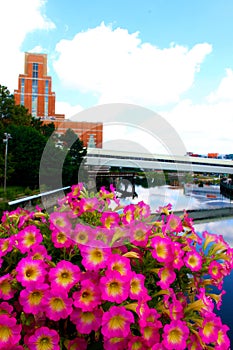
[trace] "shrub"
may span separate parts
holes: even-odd
[[[71,186],[71,192],[59,200],[58,205],[51,214],[44,212],[39,208],[33,212],[20,208],[10,212],[5,212],[2,218],[0,242],[1,271],[0,278],[0,349],[69,349],[123,349],[229,349],[230,343],[227,334],[228,328],[214,312],[221,307],[223,278],[232,271],[232,250],[222,237],[206,232],[199,236],[195,231],[192,220],[185,211],[181,217],[174,215],[170,204],[158,209],[157,216],[152,216],[148,205],[143,202],[121,206],[115,196],[113,187],[109,192],[103,186],[98,193],[89,193],[81,184]]]

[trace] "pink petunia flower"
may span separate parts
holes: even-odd
[[[226,325],[222,325],[220,329],[218,331],[217,343],[215,347],[215,350],[226,350],[230,349],[230,340],[228,336],[227,335],[228,330],[229,332],[229,327]]]
[[[168,266],[167,267],[161,268],[159,269],[158,276],[160,277],[160,281],[156,283],[159,286],[163,289],[168,289],[173,282],[174,282],[176,278],[176,274],[172,268]]]
[[[141,336],[133,336],[131,337],[130,338],[130,339],[128,343],[127,349],[130,350],[145,350],[147,348],[145,342],[144,338]]]
[[[74,301],[74,306],[83,310],[81,311],[91,311],[95,309],[101,302],[100,296],[100,292],[94,283],[93,283],[89,280],[83,280],[81,283],[81,290],[79,291],[74,292],[72,296]]]
[[[64,290],[58,288],[58,289],[46,292],[45,299],[44,308],[46,316],[50,319],[56,321],[67,318],[72,312],[72,307],[73,301]]]
[[[133,271],[131,274],[130,280],[129,282],[130,284],[129,295],[131,299],[135,299],[137,300],[141,298],[148,293],[148,292],[144,285],[145,280],[145,276],[141,274],[138,274]]]
[[[135,205],[131,204],[129,204],[124,207],[122,219],[122,223],[125,224],[129,224],[134,221],[135,217],[134,219],[134,214],[136,209]]]
[[[30,258],[34,260],[39,260],[43,261],[50,260],[48,261],[52,260],[52,257],[49,255],[47,250],[45,246],[41,245],[37,245],[33,247],[32,247],[28,253],[27,255],[29,259]]]
[[[186,348],[186,342],[188,338],[189,334],[189,330],[185,322],[179,320],[177,321],[171,321],[171,323],[164,326],[163,339],[163,343],[166,348],[166,349],[173,350],[185,350]]]
[[[79,202],[79,205],[81,212],[92,212],[96,210],[98,210],[99,206],[99,202],[97,198],[95,197],[91,197],[93,198],[81,198]]]
[[[171,214],[166,217],[166,222],[164,226],[163,224],[162,231],[162,232],[166,233],[167,232],[181,232],[183,231],[182,220],[177,216],[173,214]]]
[[[146,247],[146,246],[148,242],[148,238],[151,231],[151,228],[147,225],[142,222],[135,222],[135,223],[130,225],[131,237],[131,239],[130,239],[133,244],[140,247]]]
[[[0,305],[0,315],[4,315],[3,314],[7,315],[11,317],[13,316],[14,318],[16,315],[17,314],[13,312],[13,306],[11,305],[7,302],[1,302]]]
[[[107,338],[112,338],[116,337],[119,338],[123,338],[128,336],[130,332],[130,326],[134,321],[134,319],[133,314],[122,306],[111,306],[109,310],[103,314],[102,321],[102,334]]]
[[[96,331],[100,328],[103,312],[101,309],[95,309],[92,311],[82,311],[82,309],[78,309],[76,307],[71,314],[70,317],[71,322],[73,322],[76,326],[78,332],[82,334],[88,334],[92,331]]]
[[[19,341],[21,337],[20,333],[21,331],[22,326],[17,324],[17,320],[13,317],[9,317],[8,315],[0,315],[0,349],[6,349],[10,346],[16,345]]]
[[[37,285],[39,284],[35,282],[31,282],[27,287],[27,288],[22,290],[20,293],[19,297],[19,301],[22,306],[25,313],[31,313],[35,315],[41,311],[43,310],[43,305],[45,301],[45,297],[46,293],[49,288],[49,285],[45,284]]]
[[[219,262],[215,261],[213,261],[209,264],[208,271],[211,277],[215,279],[219,279],[223,277],[223,270],[222,266]]]
[[[70,236],[70,237],[75,243],[85,245],[90,245],[90,243],[93,238],[94,234],[94,230],[88,225],[78,223],[75,227],[73,231],[71,231]]]
[[[203,321],[202,326],[199,331],[199,334],[202,340],[207,343],[216,342],[218,338],[218,333],[221,328],[222,328],[222,324],[220,318],[215,316],[216,315],[212,314],[208,317],[207,315]]]
[[[14,295],[16,291],[12,286],[13,279],[11,275],[10,274],[6,274],[6,275],[0,277],[0,298],[4,300],[8,300],[12,298]]]
[[[182,304],[179,300],[175,300],[175,298],[173,298],[173,302],[171,303],[169,307],[170,315],[171,320],[178,320],[183,318],[184,316],[184,309]]]
[[[21,283],[24,286],[26,286],[31,282],[43,283],[46,275],[46,272],[41,261],[39,260],[33,260],[30,258],[22,258],[16,267],[16,273],[17,271],[16,277],[17,281]]]
[[[60,350],[59,341],[59,336],[57,332],[53,329],[51,329],[47,327],[41,327],[37,329],[36,329],[35,333],[29,337],[28,342],[28,346],[30,350],[43,350],[47,349],[52,350]]]
[[[129,258],[127,258],[118,254],[112,254],[109,256],[108,263],[108,270],[117,271],[122,275],[128,275],[131,271],[130,261]]]
[[[174,258],[172,249],[173,245],[173,242],[168,238],[157,236],[153,238],[152,237],[151,244],[152,248],[154,248],[152,251],[152,256],[157,260],[160,262],[165,262],[167,263],[173,260]]]
[[[182,246],[181,244],[177,242],[173,242],[173,252],[174,258],[172,262],[174,270],[175,269],[181,270],[180,269],[184,264],[183,258],[184,254],[184,251],[182,250]]]
[[[36,246],[42,242],[43,238],[41,233],[39,229],[34,225],[29,225],[19,232],[17,236],[17,240],[18,242],[17,247],[22,253],[26,253],[27,252],[32,248]]]
[[[77,283],[78,283],[80,275],[80,270],[78,266],[71,263],[71,262],[64,260],[62,260],[57,263],[56,267],[50,269],[49,274],[49,280],[51,284],[52,289],[55,288],[63,288],[67,291],[68,291]]]
[[[123,276],[117,271],[107,271],[105,275],[100,280],[100,286],[102,293],[102,299],[118,303],[120,303],[124,301],[128,298],[129,292],[129,277],[127,276]]]
[[[80,245],[79,247],[82,258],[82,263],[84,267],[88,270],[91,270],[96,271],[100,269],[105,268],[107,265],[108,257],[111,252],[112,251],[108,248],[100,247],[94,247],[96,246],[91,247],[85,246]]]
[[[72,229],[64,228],[59,230],[55,228],[54,228],[51,233],[51,239],[53,243],[56,248],[68,248],[72,247],[74,243],[73,242],[69,237],[70,235],[70,230]]]
[[[149,217],[151,213],[150,206],[144,202],[142,201],[139,202],[135,205],[136,209],[137,212],[139,210],[140,217],[139,215],[138,219],[140,219]]]
[[[4,256],[13,249],[13,246],[11,237],[6,237],[8,238],[0,238],[0,255],[1,257]]]
[[[151,347],[156,343],[160,341],[160,337],[159,328],[155,327],[152,325],[148,325],[140,329],[140,331],[145,342],[147,346],[148,347],[150,348]]]
[[[100,220],[103,226],[109,229],[113,227],[118,225],[120,220],[120,217],[118,213],[116,212],[108,211],[110,212],[104,211],[106,212],[103,212],[101,217]]]
[[[71,223],[68,217],[68,216],[67,212],[52,212],[50,215],[49,219],[50,221],[50,229],[53,230],[55,229],[59,231],[67,230],[68,232],[71,228]]]
[[[197,252],[193,250],[191,251],[186,253],[185,258],[184,256],[184,260],[183,258],[186,267],[190,268],[191,271],[199,271],[202,267],[202,259],[201,255]]]
[[[120,337],[114,337],[110,338],[104,337],[104,349],[107,350],[123,350],[128,349],[127,346],[127,338],[122,338],[124,337],[118,338]]]

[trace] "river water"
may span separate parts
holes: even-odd
[[[127,198],[122,200],[123,204],[136,203],[141,200],[150,205],[152,213],[154,212],[161,206],[167,205],[168,203],[172,203],[172,210],[181,210],[217,208],[220,207],[233,206],[233,202],[219,194],[214,198],[209,198],[204,194],[198,194],[186,195],[183,188],[177,188],[169,186],[160,186],[147,189],[137,185],[135,189],[138,197],[134,199]],[[223,288],[226,292],[222,299],[222,304],[221,309],[218,313],[221,317],[223,323],[228,325],[230,329],[228,335],[230,338],[233,350],[233,271],[229,276],[225,277]],[[221,235],[223,236],[226,242],[228,242],[231,247],[233,247],[233,218],[224,219],[216,218],[215,221],[203,223],[194,224],[197,233],[201,233],[206,230],[210,233]]]

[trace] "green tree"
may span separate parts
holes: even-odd
[[[33,128],[29,126],[18,126],[12,125],[7,128],[7,132],[11,134],[12,138],[9,143],[9,149],[8,147],[9,157],[9,168],[13,168],[13,171],[8,183],[14,185],[19,185],[32,188],[38,188],[39,184],[39,174],[40,162],[43,151],[46,144],[46,138],[39,132]]]
[[[7,88],[7,87],[0,85],[0,116],[1,120],[0,125],[0,129],[4,128],[10,125],[25,125],[29,126],[31,123],[32,116],[28,113],[28,111],[24,106],[20,105],[16,105],[15,102],[14,97]]]
[[[63,169],[63,182],[64,186],[75,184],[79,182],[80,175],[83,180],[85,176],[84,158],[87,152],[86,148],[83,146],[83,142],[79,139],[76,133],[71,129],[67,129],[66,133],[60,137],[62,142],[63,140],[64,147],[67,148],[67,153],[64,164]],[[80,167],[81,163],[83,165]]]

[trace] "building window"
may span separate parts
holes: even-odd
[[[32,82],[32,93],[34,94],[38,94],[38,80],[37,79],[33,79]]]
[[[24,99],[25,85],[25,80],[23,77],[21,80],[21,89],[20,100],[20,104],[23,105],[24,105]]]
[[[38,63],[33,63],[33,78],[38,78]]]

